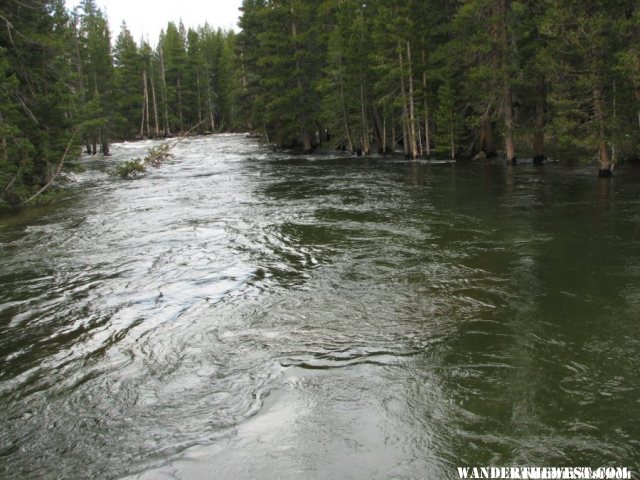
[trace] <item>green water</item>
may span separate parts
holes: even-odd
[[[135,182],[109,178],[101,161],[85,160],[87,172],[72,176],[68,196],[52,206],[35,208],[0,220],[0,476],[8,478],[407,478],[457,478],[456,466],[622,466],[640,470],[640,171],[628,166],[610,180],[597,179],[593,167],[422,163],[380,158],[360,159],[320,155],[306,157],[270,153],[243,136],[231,135],[189,140],[176,148],[176,159]],[[150,143],[114,145],[112,163],[140,155]]]

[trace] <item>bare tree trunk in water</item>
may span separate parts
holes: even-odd
[[[456,150],[455,139],[453,123],[451,121],[450,124],[450,142],[451,156],[451,160],[456,160]]]
[[[411,154],[413,159],[418,158],[418,152],[416,138],[415,116],[414,93],[413,82],[412,67],[411,48],[410,43],[408,40],[406,45],[407,53],[407,62],[409,74],[409,123],[411,135]]]
[[[407,140],[408,134],[408,128],[406,114],[406,104],[403,104],[402,126],[403,130],[403,152],[405,159],[409,159],[409,148]]]
[[[612,87],[612,95],[613,110],[612,112],[614,129],[617,122],[617,100],[616,102],[617,88],[616,82],[614,79]],[[615,139],[612,139],[611,144],[611,161],[612,165],[616,165],[616,148]]]
[[[340,95],[342,112],[343,120],[347,142],[347,147],[350,153],[354,153],[354,146],[348,122],[348,118],[346,108],[345,96],[344,89],[344,82],[342,72],[342,61],[340,56],[339,59],[339,73]]]
[[[390,146],[391,154],[395,153],[395,149],[397,144],[397,135],[396,126],[395,122],[392,122],[391,133],[391,144]],[[392,113],[392,117],[393,119],[393,115]]]
[[[411,153],[410,149],[411,139],[409,138],[410,134],[410,130],[408,124],[408,118],[407,97],[404,76],[404,70],[402,50],[399,43],[398,46],[398,55],[400,70],[400,80],[401,88],[402,108],[403,134],[403,152],[406,159],[409,159]]]
[[[178,99],[178,110],[179,124],[180,132],[184,132],[184,128],[183,109],[182,100],[181,81],[179,76],[176,83]]]
[[[495,145],[493,133],[493,127],[492,122],[490,116],[490,110],[488,107],[487,110],[481,119],[480,146],[480,150],[484,152],[487,158],[494,157],[496,153],[495,150]]]
[[[431,157],[430,133],[429,110],[427,94],[427,84],[426,61],[426,54],[423,50],[422,54],[423,60],[423,64],[425,65],[425,69],[423,72],[422,80],[423,84],[423,94],[425,122],[424,124],[425,132],[425,149],[424,151],[427,157]]]
[[[505,131],[505,151],[507,164],[512,165],[516,164],[514,133],[513,134],[514,124],[513,94],[510,83],[510,77],[508,69],[510,60],[510,56],[508,52],[510,48],[509,41],[509,35],[507,27],[507,17],[511,7],[510,0],[500,0],[498,4],[497,26],[496,31],[498,35],[501,55],[499,60],[503,73],[502,83],[503,81],[503,111]]]
[[[147,137],[151,137],[150,129],[149,100],[148,86],[146,70],[143,70],[143,74],[144,96],[145,114],[146,122]]]
[[[143,138],[144,132],[145,112],[145,105],[143,101],[142,110],[141,121],[140,125],[140,129],[139,138]]]
[[[505,138],[506,160],[509,165],[515,165],[517,161],[515,154],[515,146],[513,134],[513,103],[511,90],[508,86],[505,93],[504,106]]]
[[[598,129],[599,159],[600,166],[599,175],[601,177],[608,177],[612,175],[612,165],[606,140],[605,125],[604,101],[601,88],[597,85],[593,90],[594,102],[594,114]]]
[[[298,89],[301,93],[303,90],[303,84],[301,74],[300,75],[301,70],[297,44],[297,26],[295,20],[295,12],[293,3],[291,3],[290,12],[292,17],[291,26],[292,36],[296,52],[295,56],[296,60],[297,84]],[[304,152],[307,153],[311,153],[312,149],[311,138],[306,126],[306,116],[303,114],[299,119]]]
[[[364,90],[364,80],[361,74],[360,83],[361,117],[362,126],[361,124],[362,132],[362,144],[363,152],[366,156],[370,154],[370,148],[368,126],[366,115],[365,97]]]
[[[164,111],[164,137],[171,136],[168,117],[168,105],[167,92],[166,79],[163,52],[161,48],[159,50],[160,58],[160,62],[162,82],[163,87],[162,92],[162,96]]]
[[[386,112],[383,112],[383,122],[382,143],[382,153],[384,156],[387,152],[387,140],[386,119]]]
[[[546,85],[544,76],[540,75],[537,81],[537,89],[536,112],[535,128],[533,146],[533,160],[534,164],[543,164],[545,160],[544,149],[545,110],[546,96]]]
[[[214,114],[214,109],[212,97],[211,93],[211,89],[210,85],[208,85],[207,90],[207,103],[209,107],[209,115],[210,127],[212,132],[215,132],[216,128]]]
[[[384,141],[384,123],[381,119],[378,110],[375,106],[370,106],[370,111],[371,117],[373,121],[373,129],[375,137],[376,144],[378,148],[378,153],[384,153],[384,149],[383,145]]]
[[[3,135],[2,138],[2,142],[1,142],[3,154],[2,155],[3,162],[7,165],[9,160],[8,155],[8,144],[7,146],[6,136]],[[0,115],[0,124],[4,123],[3,122],[3,119],[1,113]]]
[[[197,93],[198,115],[198,122],[201,126],[203,122],[202,117],[202,105],[201,92],[200,79],[200,75],[198,72],[197,77]]]
[[[154,75],[150,75],[150,80],[152,95],[153,107],[154,115],[155,131],[155,135],[157,139],[160,135],[158,111],[155,87],[153,76]]]
[[[637,85],[635,88],[635,92],[637,105],[637,112],[638,126],[640,130],[640,87],[639,89]]]

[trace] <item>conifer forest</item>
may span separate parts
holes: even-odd
[[[110,141],[170,136],[194,127],[197,132],[252,131],[277,147],[297,147],[309,152],[319,147],[338,148],[364,155],[402,150],[406,157],[489,158],[500,154],[511,164],[520,157],[598,160],[600,175],[608,175],[616,162],[637,157],[640,134],[640,6],[636,0],[392,0],[365,2],[349,0],[244,0],[238,32],[214,30],[207,25],[186,29],[182,23],[169,22],[155,46],[133,38],[125,23],[114,33],[94,0],[84,0],[75,11],[66,11],[62,0],[7,0],[0,8],[0,140],[0,185],[3,203],[16,204],[49,180],[70,142],[83,145],[87,152],[108,154]]]
[[[535,478],[640,479],[640,37],[640,0],[8,0],[0,0],[0,479],[204,479],[241,480]]]

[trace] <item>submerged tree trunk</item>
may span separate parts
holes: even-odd
[[[403,139],[403,152],[406,159],[409,159],[412,153],[411,147],[412,141],[410,137],[410,128],[408,124],[409,120],[408,121],[409,114],[407,104],[407,96],[404,75],[404,64],[402,50],[399,43],[398,45],[398,56],[400,71],[400,80],[402,104]]]
[[[167,90],[165,70],[163,52],[160,47],[159,54],[161,71],[162,85],[162,96],[164,115],[164,137],[171,136],[170,125],[169,127],[168,107]]]
[[[299,50],[297,44],[297,25],[295,21],[295,11],[293,3],[291,3],[290,11],[291,15],[291,27],[292,37],[295,49],[296,77],[296,81],[299,93],[304,91],[303,80],[301,76],[301,68],[299,56]],[[303,146],[305,153],[312,153],[312,148],[311,137],[307,129],[307,121],[306,114],[303,112],[299,117],[300,130],[302,139]]]
[[[198,71],[197,78],[197,98],[198,120],[198,125],[202,125],[203,121],[202,116],[202,108],[201,89],[200,78],[200,74]]]
[[[303,148],[305,153],[311,153],[313,150],[312,142],[311,140],[311,136],[307,130],[303,129],[302,133],[303,143]]]
[[[409,123],[411,135],[411,154],[413,159],[418,158],[418,153],[416,137],[415,110],[412,65],[411,46],[409,41],[407,41],[406,46],[407,54],[407,58],[409,86]]]
[[[370,109],[373,122],[373,128],[375,136],[378,149],[378,153],[383,154],[384,152],[384,142],[385,144],[384,135],[384,121],[380,117],[378,110],[375,106],[371,106]]]
[[[492,121],[491,120],[489,110],[488,108],[487,110],[481,119],[480,146],[480,150],[485,153],[486,158],[491,158],[496,155]]]
[[[149,100],[148,86],[146,70],[143,70],[144,99],[146,123],[147,137],[151,137],[150,129]]]
[[[140,125],[140,129],[139,138],[144,138],[144,134],[145,114],[145,106],[144,101],[142,107],[142,112]]]
[[[403,152],[405,159],[409,159],[409,148],[407,140],[408,134],[408,130],[406,110],[406,104],[403,104],[402,127],[403,135],[402,139],[403,147]]]
[[[370,148],[368,126],[366,115],[366,109],[364,87],[364,80],[361,74],[360,83],[360,87],[361,119],[361,127],[362,131],[361,136],[361,142],[363,152],[366,156],[370,154]]]
[[[423,59],[423,63],[425,66],[422,77],[423,93],[424,111],[425,119],[424,117],[425,140],[425,146],[424,153],[428,159],[431,155],[431,148],[429,112],[428,100],[427,95],[427,83],[426,60],[426,54],[423,50],[422,55]]]
[[[535,128],[533,146],[533,160],[534,164],[543,164],[545,160],[544,149],[545,110],[546,98],[546,85],[544,77],[542,75],[538,77],[537,86],[537,94],[536,109]]]
[[[390,152],[391,154],[395,153],[395,151],[397,143],[397,137],[396,122],[392,120],[391,133],[391,137]],[[392,117],[390,118],[394,118],[392,112]]]
[[[511,62],[509,51],[511,47],[507,25],[508,17],[511,7],[511,0],[500,0],[498,4],[498,12],[497,20],[498,28],[496,29],[498,36],[500,48],[500,63],[502,74],[503,97],[502,101],[505,133],[505,151],[507,164],[512,165],[516,164],[514,133],[514,122],[513,95],[510,78],[509,69]]]
[[[452,120],[450,123],[450,146],[451,160],[456,160],[456,151],[455,138],[453,122]]]
[[[209,109],[209,117],[210,127],[212,132],[215,132],[216,128],[214,112],[214,106],[212,98],[211,89],[210,85],[208,85],[207,88],[207,102]]]
[[[155,136],[157,139],[160,135],[159,122],[156,94],[155,86],[153,78],[153,75],[150,75],[150,82],[152,95],[153,107],[154,116],[155,132]]]
[[[184,123],[183,112],[182,95],[181,82],[180,77],[178,77],[176,82],[178,101],[178,112],[179,126],[180,132],[184,132]]]
[[[338,59],[339,65],[339,85],[341,106],[343,121],[347,143],[347,148],[350,153],[354,153],[354,146],[349,125],[348,117],[346,109],[346,105],[344,87],[344,82],[342,68],[342,59],[340,55]]]
[[[386,112],[383,112],[383,120],[382,141],[382,153],[383,155],[387,153],[387,141],[386,116]]]
[[[603,95],[600,87],[596,86],[593,91],[594,111],[595,120],[597,125],[597,129],[599,152],[599,161],[600,167],[599,172],[599,176],[604,177],[608,177],[612,175],[612,166],[608,146],[606,141],[605,122],[605,113]]]
[[[515,154],[515,144],[513,134],[513,102],[511,89],[506,86],[505,97],[504,112],[505,134],[505,140],[506,160],[509,165],[515,165],[517,161]]]

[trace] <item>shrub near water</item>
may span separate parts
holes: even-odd
[[[150,148],[147,155],[144,159],[136,158],[122,163],[115,167],[113,174],[122,178],[135,178],[143,175],[148,165],[158,169],[161,165],[166,161],[173,157],[171,149],[175,144],[164,143],[155,148]]]

